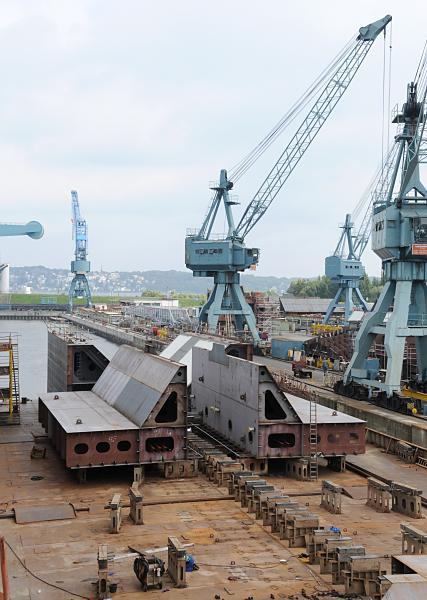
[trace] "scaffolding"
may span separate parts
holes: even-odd
[[[6,336],[0,336],[0,424],[19,424],[20,420],[20,398],[18,341],[16,334],[9,334]]]
[[[197,316],[194,308],[168,307],[153,306],[147,305],[140,305],[138,306],[125,307],[124,311],[124,315],[128,317],[139,317],[143,319],[147,319],[158,325],[184,326],[193,331],[197,326]]]
[[[405,381],[415,379],[417,374],[417,357],[415,343],[413,339],[407,339],[405,345],[403,357],[402,374],[402,380]],[[371,354],[380,360],[380,369],[386,369],[386,356],[384,344],[383,342],[374,342]]]

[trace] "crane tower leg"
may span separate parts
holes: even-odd
[[[425,315],[427,307],[427,285],[423,282],[415,282],[415,287],[414,294],[416,302],[416,312],[421,326],[427,326],[427,320],[421,316]],[[421,380],[425,381],[427,378],[427,337],[418,337],[415,338],[417,362],[417,371]]]
[[[391,396],[394,391],[400,391],[400,387],[402,367],[404,356],[406,337],[405,331],[408,325],[408,314],[411,301],[412,281],[397,281],[395,287],[395,291],[393,311],[389,316],[385,326],[384,344],[387,361],[387,369],[385,383],[387,395]]]
[[[221,314],[222,300],[225,294],[225,284],[215,284],[207,302],[202,308],[200,315],[200,321],[207,325],[209,333],[216,333],[218,325],[219,318]]]
[[[333,299],[330,303],[325,314],[323,321],[324,324],[328,324],[333,313],[338,306],[340,298],[343,292],[343,288],[341,287],[340,287],[335,295]]]
[[[362,308],[365,312],[369,310],[368,304],[367,303],[362,294],[359,287],[357,285],[354,289],[354,291],[359,301]]]
[[[350,317],[353,311],[353,288],[349,286],[346,286],[345,291],[345,299],[344,314],[345,322],[348,323]]]
[[[246,300],[240,285],[240,278],[238,273],[219,273],[214,277],[215,285],[207,301],[201,310],[199,319],[201,323],[207,325],[208,331],[213,334],[217,333],[219,321],[221,316],[227,317],[233,317],[235,333],[242,333],[246,325],[253,338],[255,344],[257,345],[260,340],[258,331],[256,325],[256,320],[252,310]]]
[[[426,329],[427,321],[426,314],[427,292],[426,281],[418,280],[392,280],[387,281],[373,311],[365,316],[355,341],[354,353],[344,376],[344,384],[348,385],[353,382],[366,386],[371,390],[376,388],[384,392],[388,398],[400,392],[406,339],[411,336],[416,339],[418,378],[425,380],[427,373],[427,340]],[[370,349],[377,335],[383,335],[386,361],[386,373],[385,382],[367,379],[366,359],[368,358]]]
[[[69,308],[71,312],[73,308],[73,302],[75,298],[85,298],[86,300],[85,306],[89,308],[92,304],[91,294],[88,281],[84,274],[75,274],[75,275],[70,285],[69,294]]]
[[[365,315],[355,340],[355,345],[353,354],[344,376],[344,384],[350,383],[352,377],[362,373],[365,365],[365,361],[369,354],[369,351],[375,338],[374,328],[383,323],[385,315],[394,297],[394,282],[387,281],[373,310]]]
[[[350,317],[354,309],[355,304],[360,304],[360,308],[365,312],[369,310],[369,308],[358,286],[354,286],[354,282],[342,282],[335,296],[331,301],[325,314],[323,321],[324,324],[328,324],[334,311],[339,307],[340,298],[344,295],[344,307],[345,323],[348,323]],[[354,303],[354,293],[358,301],[358,303]]]

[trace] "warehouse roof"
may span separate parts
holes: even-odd
[[[331,299],[312,297],[297,298],[284,296],[279,299],[283,310],[286,313],[326,313],[328,307],[331,301]],[[337,312],[343,312],[343,308],[337,308]]]
[[[272,336],[272,341],[276,340],[279,341],[299,341],[304,342],[315,338],[314,334],[308,334],[300,332],[284,332],[279,335]]]

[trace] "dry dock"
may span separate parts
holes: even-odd
[[[194,544],[191,551],[200,567],[198,571],[188,574],[188,588],[177,590],[166,582],[163,590],[170,589],[170,598],[205,600],[215,597],[245,599],[252,595],[257,600],[287,598],[292,594],[297,598],[303,587],[309,593],[333,589],[329,575],[320,575],[318,566],[309,566],[297,557],[304,549],[287,548],[287,543],[272,534],[234,501],[225,499],[227,491],[207,481],[204,476],[183,480],[148,479],[143,487],[145,501],[157,504],[144,506],[144,524],[136,527],[125,517],[120,534],[109,534],[109,516],[104,507],[115,493],[127,494],[132,476],[127,470],[93,472],[85,485],[77,483],[72,473],[66,471],[53,450],[48,445],[46,459],[30,459],[32,443],[30,432],[37,432],[35,405],[23,405],[22,426],[10,430],[0,445],[0,499],[2,512],[19,507],[25,516],[25,508],[71,503],[77,508],[89,508],[70,519],[18,524],[11,518],[0,520],[2,533],[19,558],[7,553],[13,600],[41,598],[45,600],[68,600],[74,597],[95,598],[93,584],[97,577],[96,555],[99,544],[108,544],[109,549],[117,554],[125,553],[129,545],[140,549],[165,547],[168,536],[177,536],[183,543]],[[321,525],[339,527],[357,543],[365,545],[368,552],[383,555],[384,566],[389,568],[389,554],[399,554],[401,549],[400,523],[405,519],[398,513],[380,514],[366,506],[362,488],[366,486],[366,479],[352,472],[336,473],[321,470],[319,478],[328,478],[345,487],[354,498],[343,497],[343,514],[332,515],[319,506],[319,496],[310,494],[320,491],[320,482],[301,482],[281,477],[267,476],[268,481],[290,493],[302,494],[297,500],[319,515]],[[118,591],[112,596],[118,600],[141,598],[141,588],[132,570],[132,559],[113,563],[112,579],[118,583]],[[392,457],[387,457],[386,469],[392,461],[394,474],[401,480],[409,473],[427,485],[426,475]],[[163,591],[149,591],[151,598],[163,598]],[[32,576],[29,571],[55,586],[51,587]],[[201,501],[217,495],[218,501]],[[426,530],[423,519],[416,526]],[[375,450],[377,462],[383,456]],[[43,479],[32,480],[35,474]]]

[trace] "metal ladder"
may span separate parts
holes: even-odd
[[[316,482],[318,479],[318,443],[317,420],[317,400],[315,395],[309,399],[309,479]]]
[[[19,361],[18,344],[16,340],[11,340],[12,354],[12,396],[15,409],[19,414],[20,404],[20,396],[19,373]]]

